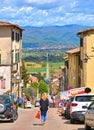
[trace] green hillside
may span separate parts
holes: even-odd
[[[25,30],[23,32],[23,48],[37,48],[35,47],[39,48],[44,47],[59,46],[60,48],[60,46],[64,48],[69,47],[75,47],[79,46],[79,42],[80,40],[78,36],[75,34],[79,31],[87,28],[88,27],[77,25],[66,25],[64,26],[55,26],[39,27],[35,27],[27,26],[29,27],[24,27]]]

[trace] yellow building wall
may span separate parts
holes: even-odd
[[[94,93],[94,70],[93,72],[94,64],[94,48],[93,50],[94,46],[94,31],[88,30],[90,31],[85,32],[87,33],[83,33],[79,36],[83,38],[83,45],[80,50],[81,51],[80,54],[82,63],[81,74],[81,87],[87,87],[91,88],[92,91],[90,92]],[[85,63],[84,59],[87,58],[87,60]]]
[[[79,64],[79,60],[77,55],[73,54],[70,54],[68,55],[69,59],[69,63],[68,76],[68,86],[72,86],[72,88],[77,88],[78,86],[78,82],[79,70],[79,66],[78,68]]]
[[[81,69],[80,67],[81,76],[80,74],[81,78],[81,87],[85,87],[86,85],[86,81],[87,83],[86,78],[87,76],[86,75],[87,71],[86,66],[87,66],[85,60],[84,61],[85,57],[85,54],[87,54],[87,37],[85,35],[83,38],[83,45],[80,49],[80,58],[82,62],[81,63],[81,67],[80,65]]]
[[[86,86],[91,88],[93,94],[94,92],[94,69],[93,71],[94,67],[94,48],[93,50],[94,44],[94,31],[92,32],[88,32],[87,40],[87,44],[85,45],[87,45],[86,50],[86,52],[89,58],[86,64],[86,71],[87,69],[86,78]]]

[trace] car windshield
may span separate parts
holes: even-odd
[[[36,103],[40,103],[40,101],[36,101]]]
[[[79,102],[87,102],[92,101],[92,97],[94,97],[94,95],[87,95],[85,96],[77,96],[75,100]]]
[[[71,97],[70,101],[71,99],[71,103],[74,99],[74,97]]]
[[[5,103],[9,103],[10,101],[9,97],[5,96],[0,96],[0,102]]]

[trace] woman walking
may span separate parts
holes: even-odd
[[[47,119],[47,112],[49,108],[49,101],[47,97],[47,94],[46,93],[42,93],[42,96],[40,100],[40,106],[41,118],[42,124],[46,124],[45,123]]]

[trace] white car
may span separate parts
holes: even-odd
[[[75,121],[76,120],[80,121],[84,121],[84,115],[88,107],[91,103],[92,101],[92,97],[94,97],[94,94],[80,94],[75,96],[70,108],[70,122],[72,125]]]
[[[40,100],[36,100],[35,103],[35,107],[39,107],[40,105]]]
[[[85,121],[84,122],[85,126],[85,130],[92,130],[90,129],[94,128],[94,101],[93,101],[88,108],[84,116],[85,116]]]
[[[32,105],[30,101],[27,101],[25,105],[25,108],[32,108]]]

